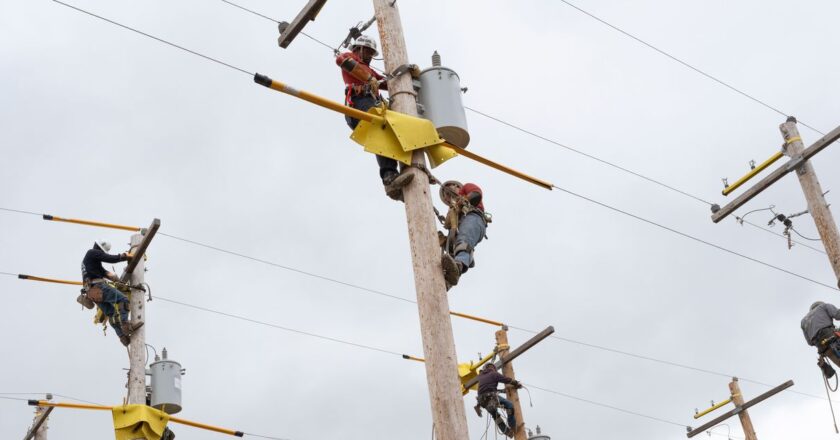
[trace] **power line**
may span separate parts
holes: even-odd
[[[223,2],[248,12],[255,15],[266,19],[275,23],[280,23],[280,21],[240,5],[227,0],[220,0]],[[310,35],[302,31],[299,33],[322,45],[334,52],[338,50],[332,47],[328,44]]]
[[[284,265],[204,243],[170,234],[159,232],[157,234],[196,246],[263,264],[352,288],[361,291],[413,304],[417,301],[347,282]],[[590,343],[552,335],[550,338],[605,351],[671,366],[724,377],[732,377],[738,375],[713,371],[661,359],[640,355]],[[768,387],[772,387],[773,385],[758,381],[741,377],[742,380]],[[538,332],[509,324],[509,328],[534,334]],[[822,397],[791,390],[787,391],[819,399],[824,399]],[[0,211],[21,212],[22,211],[0,207]],[[0,272],[7,275],[16,276],[16,274]],[[29,213],[38,216],[42,214]]]
[[[652,420],[671,425],[678,426],[683,428],[687,427],[684,424],[654,416],[649,415],[603,403],[569,394],[528,383],[524,384],[529,388],[531,388],[570,399],[575,400],[597,406],[610,409],[631,415]],[[710,432],[711,435],[724,435],[722,434],[714,433]]]
[[[349,287],[374,294],[394,299],[408,302],[416,304],[416,302],[399,296],[393,295],[377,290],[339,280],[299,269],[262,259],[231,251],[207,244],[169,234],[158,232],[158,234],[170,238],[202,247],[264,264],[300,274]]]
[[[815,280],[780,267],[729,249],[723,247],[672,228],[612,206],[607,204],[560,187],[553,185],[554,188],[578,198],[585,200],[618,213],[620,213],[638,220],[658,227],[684,237],[728,253],[765,266],[827,288],[832,290],[839,291],[837,287]]]
[[[208,308],[175,300],[155,295],[155,299],[206,312],[265,326],[289,332],[311,337],[334,342],[378,352],[400,356],[403,354],[389,350],[352,342],[332,337],[326,336],[282,326],[251,318]]]
[[[155,36],[136,29],[107,18],[98,15],[83,9],[63,2],[59,0],[51,0],[54,2],[83,13],[139,34],[189,53],[219,64],[246,74],[253,77],[253,73],[238,67],[192,50]]]
[[[616,26],[566,0],[559,0],[563,3],[571,7],[597,21],[628,37],[642,44],[668,58],[737,93],[785,117],[791,116],[781,110],[756,97],[745,92],[714,76],[692,65],[632,34]],[[805,123],[798,119],[800,124],[824,136],[825,133],[814,127]]]

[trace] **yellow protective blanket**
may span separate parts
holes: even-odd
[[[136,439],[155,440],[160,440],[163,434],[169,419],[169,415],[163,412],[144,405],[133,404],[115,407],[112,410],[116,440],[132,440]]]

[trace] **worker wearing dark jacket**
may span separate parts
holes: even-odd
[[[521,388],[521,383],[497,372],[496,367],[493,363],[488,363],[482,370],[478,377],[478,406],[487,410],[504,434],[511,438],[516,429],[516,421],[513,403],[502,397],[498,396],[499,391],[496,389],[499,383],[508,384],[516,388]],[[496,410],[497,403],[505,408],[507,415],[507,425],[501,420]],[[480,414],[477,407],[476,411]]]
[[[126,296],[106,282],[107,280],[118,281],[117,276],[103,267],[101,263],[116,263],[128,260],[131,256],[128,252],[117,255],[107,254],[111,246],[107,241],[97,241],[92,248],[86,252],[81,266],[85,295],[88,300],[96,304],[103,314],[108,317],[111,325],[123,345],[128,346],[130,342],[130,336],[134,331],[142,326],[143,322],[131,323],[128,318],[129,302]]]
[[[345,105],[367,112],[371,108],[379,104],[382,100],[379,89],[387,90],[387,84],[384,77],[370,67],[370,63],[373,57],[378,54],[376,42],[369,37],[361,34],[350,47],[351,51],[339,54],[336,59],[336,63],[342,70],[342,76],[345,86]],[[387,157],[377,155],[376,159],[379,166],[379,174],[388,196],[396,200],[402,200],[402,193],[401,188],[410,182],[413,177],[412,173],[400,175],[397,161]],[[351,129],[355,129],[360,120],[346,116],[346,120]]]
[[[450,252],[443,255],[442,264],[446,281],[451,286],[457,285],[461,275],[474,266],[474,249],[485,238],[488,218],[484,211],[483,196],[481,188],[473,183],[462,184],[456,181],[447,181],[441,187],[441,199],[451,207],[447,217],[458,215],[456,231]]]

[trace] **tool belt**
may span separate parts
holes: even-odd
[[[344,92],[346,97],[350,99],[359,97],[370,96],[376,99],[382,100],[381,96],[377,92],[376,95],[369,84],[354,84],[346,86]]]
[[[486,392],[478,395],[477,398],[478,404],[483,408],[485,408],[488,412],[492,413],[496,411],[500,405],[498,394],[498,392]]]
[[[88,281],[85,283],[84,294],[93,302],[98,304],[102,302],[104,293],[102,289],[102,284],[106,282],[103,278],[99,278]]]

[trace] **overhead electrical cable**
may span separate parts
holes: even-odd
[[[748,93],[743,91],[732,85],[698,68],[679,58],[628,32],[617,26],[612,24],[590,12],[566,0],[559,0],[563,3],[573,8],[589,17],[638,42],[664,56],[729,89],[765,107],[787,118],[790,115],[774,106]],[[824,136],[824,132],[804,122],[797,118],[800,124]]]

